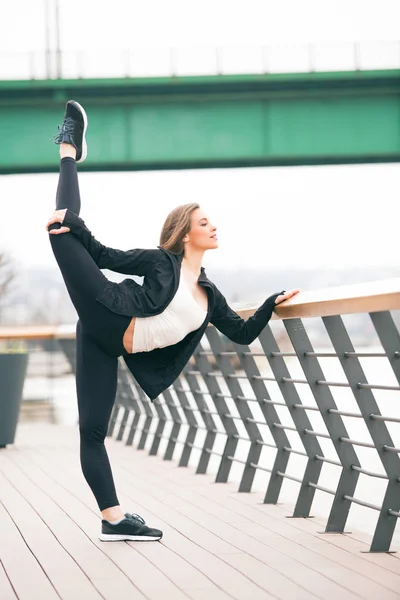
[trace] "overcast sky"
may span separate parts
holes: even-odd
[[[81,181],[83,206],[82,216],[98,239],[108,245],[121,248],[157,246],[161,225],[169,211],[178,204],[198,200],[219,229],[220,248],[206,255],[204,264],[230,267],[242,265],[273,267],[293,266],[398,265],[398,191],[400,187],[400,165],[388,164],[326,167],[272,168],[155,172],[82,174]],[[385,42],[399,39],[400,4],[397,0],[365,1],[269,1],[181,0],[135,1],[113,0],[112,4],[74,0],[61,0],[61,36],[63,51],[81,49],[93,53],[103,49],[142,48],[237,46],[308,43]],[[0,246],[9,250],[24,265],[54,265],[44,225],[53,208],[57,175],[0,176],[0,194],[3,210],[0,222]],[[0,25],[0,52],[3,57],[0,70],[4,70],[4,53],[8,52],[7,69],[17,73],[22,61],[14,52],[44,49],[44,0],[15,0],[3,7]],[[54,145],[54,161],[59,159]],[[239,51],[237,69],[241,68]]]
[[[322,42],[331,41],[399,40],[400,4],[397,0],[281,0],[200,0],[113,0],[112,4],[90,0],[60,0],[62,45],[64,49],[118,47],[217,45],[225,44]],[[45,0],[14,0],[2,7],[2,17],[0,25],[0,47],[6,51],[44,48],[44,12]],[[16,22],[19,27],[12,27]]]

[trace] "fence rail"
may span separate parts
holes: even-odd
[[[37,50],[0,54],[0,79],[36,79],[114,77],[149,77],[164,76],[169,77],[189,75],[217,75],[245,73],[277,73],[374,70],[379,69],[398,69],[400,65],[400,40],[390,41],[336,42],[299,44],[247,45],[208,47],[204,46],[149,48],[102,48],[95,51],[75,49],[71,50]]]
[[[264,484],[265,492],[264,503],[279,502],[285,480],[298,484],[292,517],[305,518],[310,516],[317,491],[332,498],[325,533],[344,533],[350,510],[356,505],[377,512],[378,516],[370,548],[371,553],[389,551],[400,514],[400,402],[400,336],[395,311],[400,310],[400,279],[387,280],[302,293],[276,309],[276,314],[251,346],[231,344],[211,325],[179,378],[151,404],[120,358],[117,398],[110,421],[108,435],[140,449],[148,449],[150,455],[162,454],[165,460],[177,459],[179,466],[196,465],[196,473],[206,473],[212,463],[217,482],[227,482],[234,468],[241,469],[239,492],[251,492],[256,478]],[[369,320],[371,345],[356,350],[346,325],[346,315],[364,313]],[[309,321],[321,320],[330,348],[314,348]],[[57,338],[69,354],[72,341],[55,328],[41,333]],[[22,331],[2,328],[0,339],[24,337]],[[277,321],[287,336],[286,348],[280,348],[276,331]],[[245,318],[251,315],[254,307],[237,311]],[[38,335],[38,330],[25,330],[26,335]]]

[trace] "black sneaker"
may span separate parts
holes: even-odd
[[[125,513],[125,518],[119,523],[114,525],[106,520],[102,519],[102,531],[98,538],[102,541],[122,541],[126,540],[137,541],[157,541],[162,538],[163,534],[160,530],[147,527],[143,518],[136,514]]]
[[[66,105],[63,124],[58,126],[58,133],[50,139],[59,146],[62,143],[67,143],[73,145],[77,151],[76,158],[76,162],[83,162],[87,156],[87,145],[85,137],[88,124],[88,121],[86,113],[82,106],[77,102],[73,100],[69,100]]]

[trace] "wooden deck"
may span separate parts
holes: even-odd
[[[142,514],[151,525],[164,529],[164,538],[158,543],[102,543],[97,539],[100,523],[97,505],[80,471],[78,428],[34,423],[18,425],[16,444],[0,450],[0,600],[90,600],[94,599],[121,600],[181,600],[189,598],[195,600],[266,600],[341,599],[398,600],[400,596],[400,554],[373,554],[360,552],[368,549],[369,537],[362,534],[326,535],[318,533],[323,529],[324,519],[287,519],[288,507],[264,505],[260,494],[237,494],[237,484],[214,484],[212,476],[195,475],[191,468],[178,468],[175,462],[166,462],[113,440],[107,442],[121,503],[125,510]]]

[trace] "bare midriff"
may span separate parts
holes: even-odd
[[[136,317],[133,317],[128,327],[125,331],[123,338],[123,345],[125,349],[128,353],[132,353],[134,332],[135,328]],[[199,294],[200,292],[201,300],[200,306],[205,310],[207,310],[208,302],[208,298],[207,293],[199,284],[197,287]]]
[[[135,326],[136,317],[133,317],[128,327],[125,331],[123,338],[123,345],[125,349],[128,353],[132,353],[133,342],[133,338]]]

